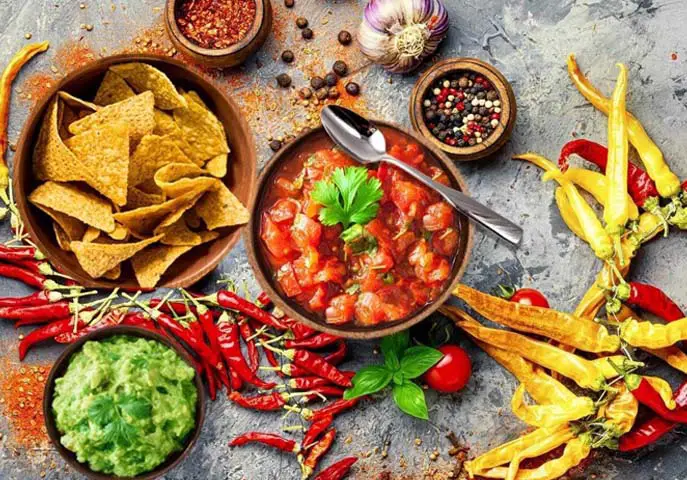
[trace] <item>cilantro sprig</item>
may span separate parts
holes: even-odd
[[[152,412],[152,406],[148,400],[128,394],[122,394],[116,400],[110,395],[95,397],[88,408],[88,416],[90,420],[101,427],[103,432],[102,441],[106,443],[111,443],[125,447],[130,446],[137,438],[139,431],[126,420],[139,420],[149,417]]]
[[[381,183],[377,178],[368,176],[368,170],[364,167],[336,168],[329,180],[316,181],[311,195],[312,199],[323,206],[319,214],[319,221],[326,226],[333,226],[340,223],[344,226],[343,239],[351,236],[346,232],[357,225],[363,225],[376,218],[379,208],[379,202],[383,195]]]

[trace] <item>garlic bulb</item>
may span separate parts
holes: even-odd
[[[407,73],[418,67],[425,58],[433,53],[446,35],[449,25],[447,12],[442,0],[370,0],[364,11],[363,20],[359,31],[358,40],[362,52],[374,62],[395,73]]]

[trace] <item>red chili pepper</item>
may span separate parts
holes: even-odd
[[[300,446],[294,441],[274,434],[255,432],[248,432],[239,436],[238,436],[231,441],[228,445],[233,447],[246,445],[248,443],[253,443],[255,442],[274,447],[285,452],[296,453],[300,453]]]
[[[324,434],[322,438],[310,448],[302,466],[303,478],[307,478],[315,471],[320,460],[328,451],[331,447],[336,436],[336,429],[332,428]]]
[[[337,344],[337,350],[328,354],[324,355],[324,359],[329,363],[333,365],[339,365],[346,357],[348,351],[347,344],[343,339]]]
[[[313,415],[310,420],[314,421],[320,417],[329,416],[336,416],[341,413],[350,409],[357,405],[361,399],[366,397],[361,397],[348,400],[341,399],[334,402],[327,406],[317,410],[313,411]]]
[[[261,323],[272,327],[282,331],[288,328],[284,323],[269,313],[252,303],[232,292],[227,290],[221,290],[211,297],[207,297],[210,299],[214,298],[221,307],[237,311],[254,319]]]
[[[677,423],[687,423],[687,408],[681,408],[669,409],[660,395],[646,379],[637,375],[627,375],[626,380],[628,387],[639,403],[645,406],[664,419]]]
[[[18,280],[28,285],[38,289],[43,289],[52,290],[54,289],[59,285],[55,282],[48,279],[42,274],[38,274],[14,265],[0,264],[0,277],[10,278]]]
[[[181,301],[167,301],[162,305],[162,298],[157,298],[152,298],[149,302],[150,307],[163,312],[174,315],[184,316],[190,313],[197,316],[197,312],[196,308],[185,303]]]
[[[289,394],[282,392],[273,392],[269,394],[259,395],[251,397],[246,397],[235,391],[232,391],[229,395],[229,399],[244,408],[261,411],[270,411],[281,410],[283,406],[287,404]]]
[[[286,322],[295,339],[298,340],[302,340],[312,336],[319,332],[302,323],[292,319],[288,318]]]
[[[239,332],[246,346],[247,356],[249,367],[253,373],[256,373],[260,364],[260,354],[255,342],[253,330],[248,319],[244,318],[239,321]]]
[[[335,386],[329,385],[321,385],[323,386],[313,387],[311,390],[313,393],[306,398],[315,400],[313,399],[321,398],[321,396],[332,397],[342,397],[345,390],[341,388]]]
[[[236,372],[241,379],[262,389],[267,390],[274,388],[276,384],[272,382],[265,382],[256,375],[247,364],[240,347],[238,326],[235,322],[227,321],[220,321],[216,327],[219,333],[218,340],[220,350],[224,358],[231,370]]]
[[[121,323],[122,325],[137,326],[149,330],[154,331],[158,331],[158,330],[154,323],[147,317],[141,312],[134,312],[128,314],[124,316]]]
[[[624,302],[630,305],[638,307],[659,317],[666,321],[670,322],[684,318],[685,316],[679,306],[660,289],[654,286],[637,282],[629,282],[630,292],[629,298]]]
[[[98,323],[92,324],[80,329],[75,333],[73,329],[66,333],[61,334],[55,337],[55,342],[63,344],[69,344],[74,342],[78,339],[94,331],[102,328],[108,326],[123,324],[125,318],[131,314],[124,315],[122,312],[115,311],[108,312]],[[15,325],[19,324],[21,322],[17,322]]]
[[[261,308],[265,309],[269,307],[272,303],[271,299],[268,296],[266,292],[261,292],[258,296],[256,300],[256,302]]]
[[[36,344],[56,337],[61,334],[71,332],[74,328],[74,318],[70,316],[70,317],[54,321],[44,326],[37,328],[24,337],[19,344],[19,356],[20,360],[23,360],[30,349]],[[77,319],[77,329],[82,328],[87,324],[80,319]]]
[[[67,301],[61,301],[55,303],[30,307],[4,307],[0,308],[0,318],[19,320],[27,320],[32,319],[38,322],[41,320],[48,320],[65,317],[73,313],[74,305]]]
[[[45,305],[57,302],[63,299],[63,296],[60,292],[43,290],[23,297],[10,297],[0,298],[0,307],[29,307]]]
[[[568,167],[568,158],[571,154],[575,154],[596,165],[605,173],[607,162],[608,151],[606,147],[597,143],[584,139],[576,139],[565,144],[561,151],[558,162],[560,167],[564,172]],[[637,205],[643,206],[647,198],[659,196],[655,183],[644,170],[636,165],[629,163],[628,168],[628,192]]]
[[[289,379],[287,383],[289,387],[297,390],[304,391],[310,390],[319,387],[332,384],[328,379],[315,376],[303,376]],[[356,372],[348,371],[342,371],[343,374],[352,379]]]
[[[201,360],[202,367],[207,381],[208,391],[209,396],[212,401],[216,400],[217,394],[217,386],[213,368],[205,361]]]
[[[8,247],[4,245],[0,247],[0,261],[3,261],[13,263],[16,261],[31,260],[42,260],[45,258],[43,254],[37,253],[36,249],[32,247]]]
[[[238,374],[235,369],[228,368],[230,380],[230,385],[232,390],[237,391],[242,390],[243,388],[243,382],[239,375]]]
[[[163,327],[167,329],[184,342],[202,359],[207,361],[211,365],[218,370],[222,370],[224,367],[219,357],[214,354],[208,345],[201,341],[190,328],[186,328],[166,314],[155,311],[154,319]]]
[[[318,474],[314,480],[340,480],[344,479],[358,459],[357,457],[352,456],[344,458],[333,464]]]
[[[322,416],[312,422],[309,428],[306,432],[303,441],[303,446],[307,449],[318,439],[320,435],[330,427],[333,422],[333,416]]]
[[[309,351],[300,349],[287,349],[279,352],[283,355],[291,360],[294,364],[303,368],[318,376],[326,378],[335,384],[347,388],[352,386],[351,380],[333,365],[329,363],[321,356]]]
[[[340,340],[340,337],[326,333],[322,333],[311,337],[299,340],[286,340],[283,345],[287,348],[294,348],[317,349],[323,348],[332,344]]]

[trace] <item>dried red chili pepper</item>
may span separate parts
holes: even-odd
[[[258,296],[256,300],[256,302],[260,308],[266,309],[267,308],[271,305],[272,305],[272,301],[271,300],[268,296],[266,292],[261,292]]]
[[[367,397],[361,397],[348,400],[341,399],[334,402],[327,406],[312,412],[312,417],[308,420],[315,421],[319,418],[327,416],[336,416],[341,413],[350,409],[357,405],[359,401]]]
[[[329,354],[324,355],[324,359],[329,363],[333,365],[338,365],[343,362],[346,357],[348,350],[347,343],[342,339],[337,345],[337,349]]]
[[[20,360],[24,359],[30,348],[37,344],[46,340],[53,339],[61,334],[70,332],[74,330],[74,322],[77,321],[77,330],[88,325],[80,319],[76,319],[70,316],[70,317],[54,321],[44,326],[38,328],[34,330],[21,340],[19,344],[19,356]]]
[[[638,282],[629,282],[630,291],[629,296],[624,302],[633,306],[638,307],[659,317],[668,322],[678,320],[686,317],[679,306],[660,289],[654,286]]]
[[[311,337],[298,340],[286,340],[283,345],[287,348],[294,348],[317,349],[323,348],[332,344],[340,340],[340,337],[326,333],[322,333]]]
[[[176,16],[177,25],[184,36],[197,45],[207,49],[225,49],[241,41],[248,33],[255,22],[256,12],[256,0],[210,1],[185,0],[177,3]]]
[[[287,325],[269,313],[254,304],[232,292],[227,290],[221,290],[215,294],[203,298],[203,300],[215,303],[219,305],[223,308],[234,310],[239,312],[261,323],[272,327],[281,331],[287,330]]]
[[[333,365],[329,363],[321,356],[309,351],[300,349],[290,349],[279,351],[282,355],[291,360],[294,364],[303,368],[318,376],[325,378],[337,385],[348,388],[352,386],[351,380]]]
[[[12,263],[16,262],[31,261],[43,260],[44,258],[43,254],[38,254],[36,250],[32,248],[0,248],[0,261]]]
[[[0,307],[31,307],[45,305],[63,300],[63,296],[60,292],[52,291],[42,290],[23,297],[10,297],[0,298]]]
[[[274,434],[255,432],[248,432],[233,439],[228,445],[233,447],[242,446],[251,443],[259,443],[276,448],[284,452],[299,453],[301,449],[299,444],[294,441]]]
[[[234,322],[226,320],[220,320],[216,326],[218,333],[218,343],[221,352],[230,369],[236,372],[241,379],[262,389],[267,390],[274,388],[276,384],[272,382],[265,382],[256,375],[247,364],[240,347],[238,325]]]
[[[332,428],[324,434],[322,438],[310,448],[308,453],[302,465],[303,478],[309,477],[315,470],[320,460],[328,451],[331,447],[336,436],[336,429]]]
[[[334,418],[331,414],[327,416],[321,416],[312,422],[310,426],[306,432],[303,441],[303,445],[306,450],[318,439],[320,435],[330,427],[333,422]]]
[[[217,394],[217,386],[213,368],[205,361],[201,360],[202,367],[207,381],[208,391],[209,396],[212,401],[216,400]]]
[[[108,326],[123,324],[125,318],[131,314],[125,314],[117,310],[114,310],[105,314],[99,322],[90,324],[74,333],[73,329],[66,333],[56,336],[54,340],[58,343],[65,344],[73,343],[78,339],[94,331],[102,328]]]
[[[198,314],[196,308],[181,301],[165,301],[163,304],[163,299],[156,297],[149,300],[149,305],[150,307],[168,314],[183,316],[190,314],[197,316]]]
[[[239,332],[246,346],[247,356],[247,360],[250,369],[253,373],[257,372],[260,362],[260,354],[255,342],[254,333],[249,321],[245,317],[238,322]]]
[[[319,332],[302,323],[289,318],[285,320],[295,340],[302,340],[311,337]]]
[[[34,320],[39,323],[42,320],[49,320],[66,317],[71,314],[75,313],[75,309],[83,310],[84,306],[78,306],[66,301],[62,301],[54,303],[30,307],[4,307],[0,308],[0,318],[16,320]]]
[[[235,391],[232,391],[229,395],[229,399],[244,408],[261,411],[270,411],[281,410],[283,406],[287,404],[287,402],[290,397],[288,393],[282,392],[273,392],[269,394],[259,395],[250,397],[246,397]]]
[[[29,286],[39,289],[54,290],[60,286],[52,280],[47,279],[45,275],[35,273],[15,265],[0,264],[0,277],[11,278],[22,282]]]
[[[205,360],[216,369],[220,371],[224,369],[221,359],[203,342],[198,338],[190,328],[186,328],[169,316],[156,310],[150,310],[149,313],[157,323],[171,332],[177,337],[188,345],[200,358]]]
[[[310,390],[314,389],[318,387],[330,385],[332,383],[327,379],[316,376],[303,376],[289,379],[287,383],[289,387],[294,389],[303,391]],[[343,374],[352,379],[356,372],[348,371],[342,371]]]
[[[560,167],[564,172],[568,167],[568,157],[573,154],[576,154],[584,159],[593,163],[599,167],[603,173],[605,173],[607,162],[608,151],[606,147],[597,143],[584,139],[576,139],[565,144],[561,151],[558,162]],[[636,165],[629,163],[628,168],[628,191],[635,203],[639,206],[643,206],[647,198],[660,196],[654,182],[644,170]]]
[[[314,480],[340,480],[344,479],[358,459],[357,457],[352,456],[341,459],[324,470],[317,475]]]

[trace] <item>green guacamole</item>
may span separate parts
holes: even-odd
[[[183,449],[187,437],[194,427],[198,393],[194,381],[194,371],[177,353],[160,342],[120,334],[100,341],[90,341],[84,344],[82,349],[72,356],[66,374],[57,380],[52,406],[62,445],[76,454],[79,462],[88,463],[92,470],[124,477],[128,477],[152,470],[165,461],[171,453]]]

